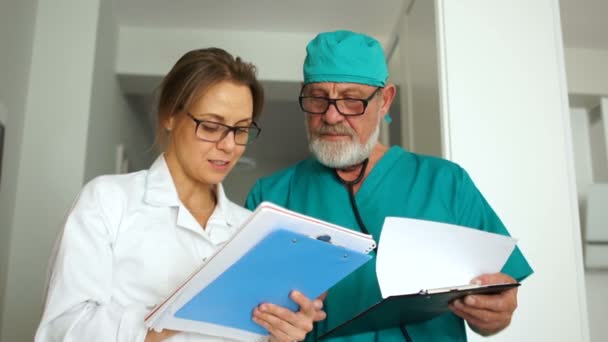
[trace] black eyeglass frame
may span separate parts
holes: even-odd
[[[344,98],[331,98],[319,96],[304,96],[300,94],[299,99],[299,104],[302,111],[309,114],[325,114],[331,105],[333,104],[336,109],[341,115],[346,116],[356,116],[363,115],[365,112],[369,103],[377,94],[384,87],[377,87],[372,94],[368,97],[364,99]],[[363,104],[363,108],[361,112],[352,114],[350,113],[345,113],[341,112],[337,104],[337,101],[358,101]],[[303,100],[308,98],[317,99],[321,99],[326,100],[327,105],[325,109],[321,112],[312,112],[305,109],[303,105]]]
[[[249,126],[232,126],[224,124],[219,122],[208,120],[203,120],[197,119],[194,115],[189,112],[185,113],[196,123],[194,133],[197,138],[203,141],[215,143],[222,141],[230,132],[233,132],[233,137],[235,144],[241,146],[245,146],[249,145],[253,142],[258,138],[262,130],[254,120]],[[203,123],[210,123],[221,126],[227,128],[218,140],[212,140],[204,139],[198,136],[197,132],[199,127]],[[241,129],[245,128],[249,130],[248,135],[248,139],[247,143],[243,144],[236,142],[236,136],[237,130]],[[254,132],[256,132],[254,136],[251,135],[252,128]]]

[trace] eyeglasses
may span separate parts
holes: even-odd
[[[332,103],[339,113],[345,116],[355,116],[364,114],[368,104],[379,91],[383,87],[378,87],[368,98],[364,99],[342,98],[332,99],[327,97],[313,96],[299,96],[299,103],[302,110],[307,113],[312,114],[325,114]]]
[[[195,134],[201,140],[209,142],[218,142],[222,140],[231,132],[233,133],[235,144],[240,145],[249,145],[258,137],[261,132],[261,128],[253,121],[250,126],[231,126],[212,121],[196,119],[191,113],[187,113],[190,118],[196,123]]]

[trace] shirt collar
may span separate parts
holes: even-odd
[[[198,230],[200,229],[195,228],[196,224],[194,219],[180,201],[176,188],[165,160],[164,155],[161,154],[154,162],[148,171],[144,200],[148,204],[156,206],[170,206],[179,207],[177,220],[178,225]],[[217,184],[214,189],[216,196],[217,204],[207,223],[207,230],[212,227],[217,226],[222,226],[235,227],[240,223],[238,217],[236,217],[230,207],[234,204],[227,197],[223,188],[222,184]]]
[[[177,211],[177,226],[190,230],[204,238],[214,245],[218,245],[228,240],[234,233],[238,225],[238,221],[231,212],[230,207],[232,204],[225,195],[223,188],[221,184],[217,184],[214,188],[214,192],[217,200],[216,206],[208,219],[204,228],[202,228],[186,207],[180,204]]]
[[[147,204],[158,206],[179,206],[181,202],[180,201],[177,193],[176,188],[170,173],[163,154],[161,154],[154,162],[148,171],[146,179],[146,186],[144,200]]]
[[[216,185],[215,190],[216,197],[217,203],[215,208],[212,214],[209,219],[209,221],[213,221],[220,220],[218,221],[228,222],[230,217],[228,209],[229,201],[225,194],[222,184],[221,183]]]

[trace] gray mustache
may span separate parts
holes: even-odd
[[[315,129],[315,135],[330,134],[343,134],[348,135],[352,137],[355,133],[353,129],[345,126],[337,125],[333,126],[329,125],[322,125],[324,126],[320,126],[316,131]]]

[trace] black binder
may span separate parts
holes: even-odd
[[[479,286],[469,286],[423,291],[413,294],[393,296],[384,299],[376,304],[361,312],[351,319],[340,324],[320,336],[321,339],[332,337],[345,336],[366,332],[398,327],[410,324],[422,322],[436,317],[449,311],[448,304],[454,300],[473,294],[493,294],[517,287],[521,283],[502,284]]]

